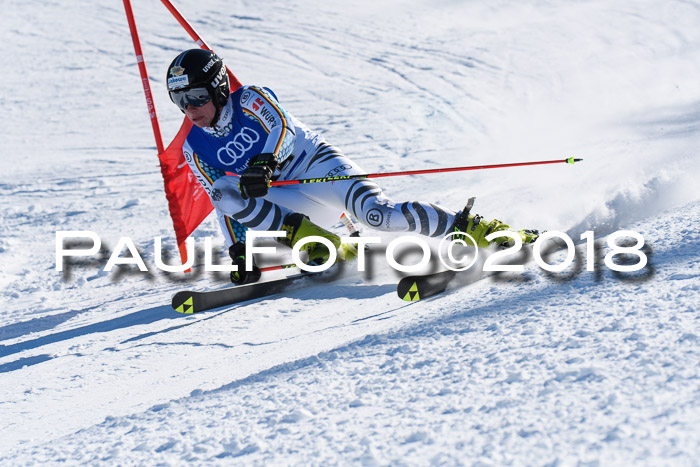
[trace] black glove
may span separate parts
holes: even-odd
[[[250,159],[248,167],[240,178],[239,189],[244,200],[245,199],[265,196],[268,192],[271,178],[277,167],[278,163],[275,155],[271,153],[261,153]]]
[[[253,267],[251,271],[246,271],[246,264],[245,252],[246,248],[244,243],[235,243],[229,247],[229,254],[233,261],[233,265],[238,266],[238,271],[231,271],[230,276],[231,282],[240,285],[256,282],[261,278],[261,271],[253,259]]]

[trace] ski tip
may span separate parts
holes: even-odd
[[[183,292],[179,292],[173,297],[171,305],[173,309],[179,313],[188,314],[194,313],[193,296],[190,294]]]
[[[583,160],[582,158],[578,158],[570,157],[566,159],[566,162],[570,164],[574,164],[575,162],[579,162]]]
[[[413,282],[407,290],[403,287],[397,288],[397,293],[402,300],[412,302],[420,300],[420,296],[417,283]]]

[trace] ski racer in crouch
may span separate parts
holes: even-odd
[[[167,84],[170,98],[194,124],[183,147],[184,156],[192,171],[209,195],[216,212],[231,258],[239,271],[230,273],[232,282],[239,284],[255,282],[260,278],[260,270],[255,264],[252,270],[245,270],[246,229],[287,232],[278,242],[291,247],[305,237],[319,235],[331,241],[337,249],[340,259],[348,259],[358,253],[352,245],[341,245],[340,238],[317,224],[333,224],[344,210],[351,213],[363,224],[381,231],[417,233],[433,237],[441,237],[455,231],[468,233],[480,247],[489,247],[484,237],[493,232],[512,229],[498,220],[486,221],[480,216],[468,213],[471,206],[458,213],[433,204],[413,201],[396,203],[385,196],[376,182],[366,179],[283,186],[270,188],[270,181],[358,174],[366,172],[285,110],[271,90],[255,86],[243,86],[231,94],[226,69],[221,59],[214,53],[203,49],[192,49],[180,53],[168,67]],[[309,242],[305,246],[309,264],[320,265],[329,259],[330,253],[323,243]],[[537,239],[537,231],[523,230],[519,232],[524,244]],[[510,240],[504,236],[491,242],[502,243]]]

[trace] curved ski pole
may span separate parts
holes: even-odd
[[[312,178],[292,180],[280,180],[271,182],[269,186],[280,186],[313,183],[321,183],[348,180],[376,178],[398,176],[463,171],[513,167],[563,163],[573,164],[584,160],[579,158],[570,157],[562,160],[556,160],[499,164],[457,167],[394,172],[347,175],[331,177]]]

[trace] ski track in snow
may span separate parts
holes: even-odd
[[[398,275],[378,265],[367,275],[346,271],[328,285],[313,285],[276,297],[191,316],[177,315],[168,305],[171,294],[184,288],[206,289],[223,285],[223,277],[196,271],[186,278],[154,270],[154,237],[173,243],[173,233],[122,4],[5,1],[0,26],[12,62],[4,95],[6,165],[0,188],[0,296],[7,307],[0,320],[0,464],[222,464],[500,465],[507,464],[697,465],[700,454],[700,320],[700,201],[696,186],[700,132],[700,30],[700,3],[686,1],[619,3],[602,2],[398,2],[272,2],[263,10],[251,1],[176,4],[243,82],[270,86],[292,112],[371,172],[581,156],[582,164],[383,179],[384,191],[396,200],[421,199],[459,210],[468,196],[477,196],[476,212],[519,226],[566,231],[576,240],[583,231],[594,230],[599,248],[596,272],[585,271],[583,244],[571,269],[551,276],[530,263],[523,274],[487,278],[417,303],[401,302],[394,293]],[[165,140],[173,136],[183,118],[170,104],[163,85],[164,69],[176,53],[193,45],[159,2],[133,2]],[[638,274],[613,273],[602,264],[605,236],[622,228],[642,233],[650,265]],[[103,238],[100,257],[78,261],[61,274],[54,263],[56,230],[93,230]],[[108,274],[101,269],[121,236],[131,237],[151,271],[147,275],[126,267]],[[211,217],[195,233],[196,240],[220,235]]]

